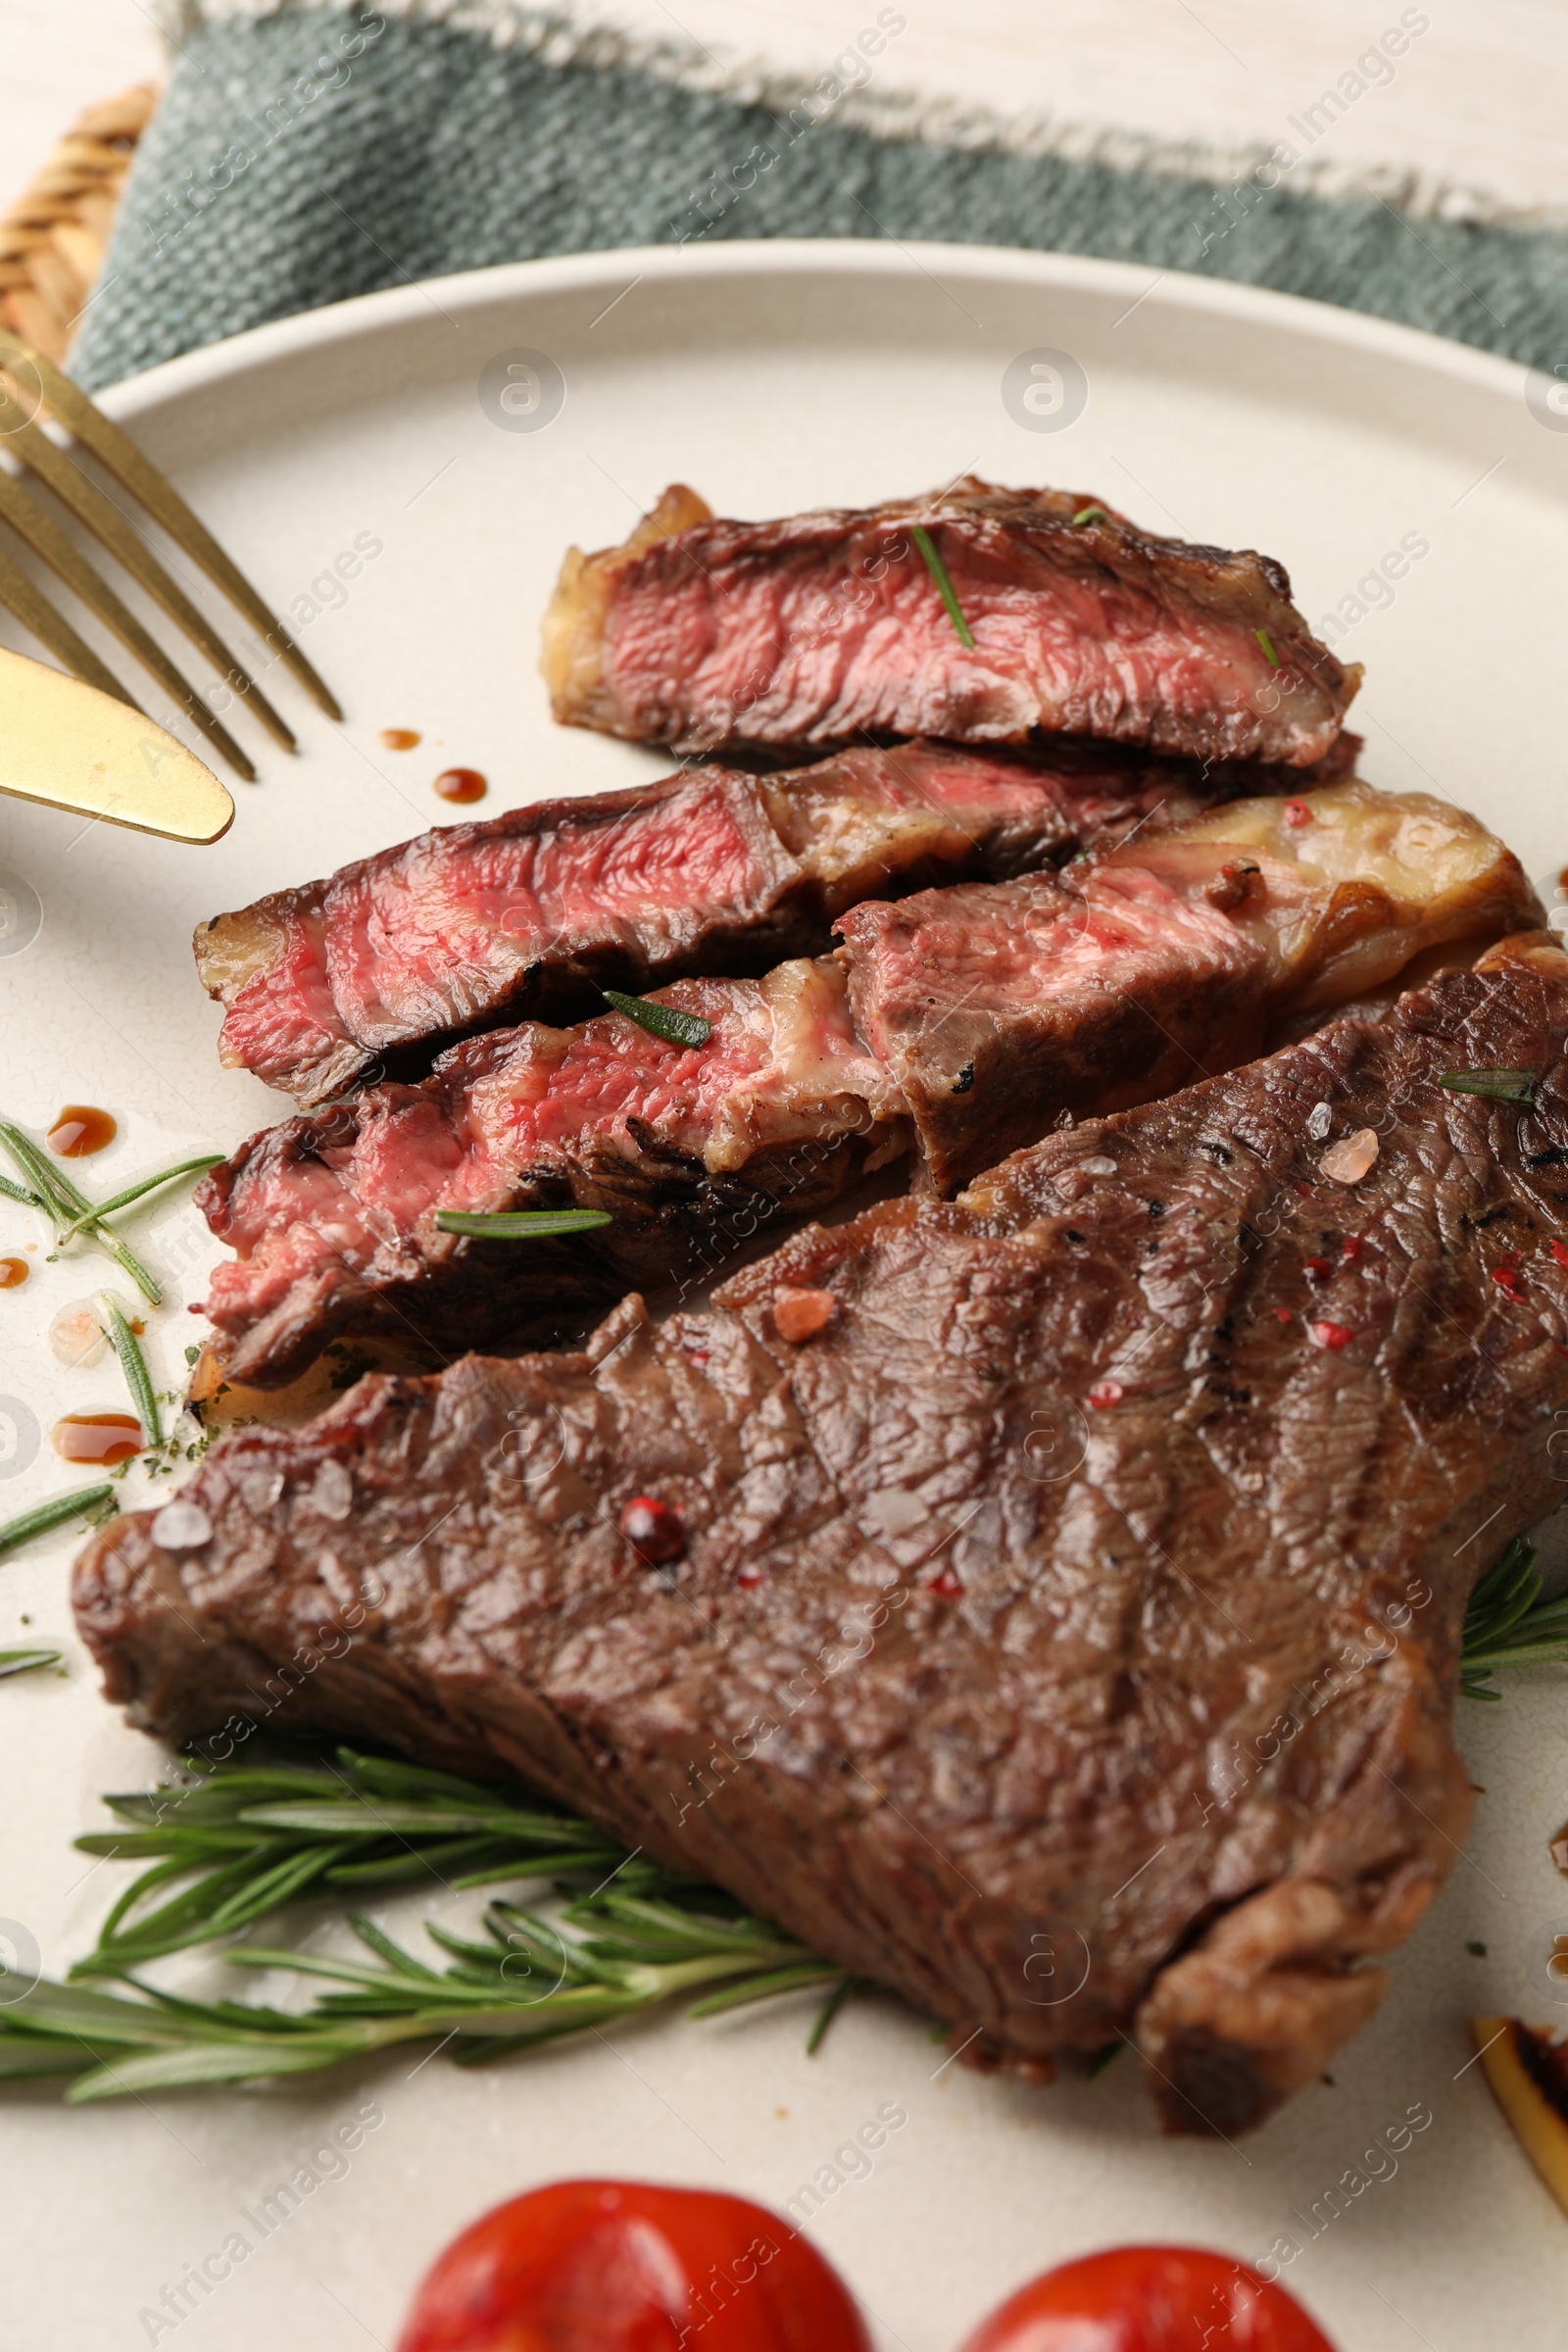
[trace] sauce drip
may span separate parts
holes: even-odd
[[[380,742],[383,748],[390,751],[407,751],[416,747],[421,739],[419,732],[406,728],[388,728],[381,731]]]
[[[17,1256],[0,1256],[0,1289],[18,1288],[26,1281],[30,1270],[24,1259]]]
[[[463,804],[471,804],[485,797],[488,787],[486,778],[480,771],[460,767],[444,771],[435,778],[433,788],[437,796],[449,802]]]
[[[96,1106],[80,1104],[67,1104],[62,1109],[47,1134],[48,1148],[58,1156],[74,1159],[88,1156],[105,1149],[114,1139],[118,1131],[118,1123],[111,1113]]]
[[[107,1411],[67,1415],[57,1422],[51,1434],[54,1449],[62,1459],[109,1467],[129,1459],[143,1449],[143,1433],[137,1417],[123,1412]]]

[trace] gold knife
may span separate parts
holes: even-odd
[[[231,797],[217,777],[180,743],[128,705],[28,658],[0,648],[0,793],[173,840],[202,845],[214,843],[229,829],[235,813]]]

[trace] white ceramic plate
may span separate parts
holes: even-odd
[[[248,729],[264,772],[220,846],[197,852],[0,803],[0,865],[37,894],[42,929],[0,960],[5,1112],[38,1131],[65,1100],[104,1102],[122,1122],[117,1144],[82,1171],[99,1191],[281,1115],[281,1099],[216,1063],[217,1011],[197,986],[186,943],[195,920],[439,822],[434,772],[460,762],[491,777],[486,810],[659,772],[660,756],[551,725],[535,663],[540,614],[565,545],[613,542],[670,478],[689,478],[720,512],[759,515],[918,491],[972,467],[999,481],[1081,487],[1155,527],[1279,555],[1311,620],[1339,612],[1341,656],[1365,661],[1366,773],[1387,786],[1435,788],[1484,814],[1541,877],[1568,857],[1560,778],[1559,595],[1568,564],[1568,442],[1536,418],[1521,368],[1364,318],[1211,281],[976,248],[770,243],[534,263],[383,294],[278,324],[158,369],[108,399],[301,631],[351,715],[339,730],[282,683],[304,755],[289,761]],[[553,2176],[607,2172],[720,2185],[780,2207],[813,2178],[830,2192],[809,2230],[873,2313],[881,2346],[949,2352],[1002,2292],[1063,2257],[1118,2239],[1200,2240],[1256,2259],[1281,2240],[1299,2249],[1284,2272],[1348,2352],[1560,2347],[1568,2288],[1568,2230],[1493,2108],[1465,2032],[1473,2008],[1553,2016],[1539,1937],[1568,1906],[1545,1847],[1562,1812],[1568,1680],[1519,1676],[1500,1706],[1461,1705],[1461,1738],[1483,1795],[1469,1852],[1396,1968],[1389,2002],[1317,2086],[1243,2148],[1157,2139],[1133,2061],[1044,2093],[944,2065],[923,2021],[882,2000],[854,2005],[808,2062],[804,2004],[635,2030],[475,2074],[411,2055],[263,2095],[190,2095],[69,2112],[50,2089],[0,2098],[9,2342],[44,2352],[176,2342],[182,2352],[321,2352],[393,2339],[413,2283],[448,2235],[489,2204]],[[103,1791],[156,1778],[162,1756],[106,1709],[69,1626],[66,1536],[0,1565],[0,1642],[47,1638],[67,1650],[70,1676],[0,1685],[4,1936],[55,1973],[87,1947],[122,1873],[72,1853]],[[115,1368],[63,1372],[41,1345],[50,1312],[102,1279],[89,1254],[43,1266],[0,1298],[1,1452],[0,1515],[57,1491],[69,1475],[29,1434],[66,1410],[119,1402]],[[189,1207],[173,1203],[140,1228],[174,1301],[148,1338],[160,1385],[174,1385],[214,1248]],[[368,2097],[385,2122],[267,2238],[246,2216]],[[252,2249],[175,2327],[143,2315],[236,2231]],[[836,2152],[889,2100],[907,2114],[869,2173]],[[41,1240],[24,1212],[0,1203],[0,1252]],[[1398,2154],[1377,2153],[1406,2117],[1430,2117]],[[416,751],[383,752],[386,726],[419,729]]]

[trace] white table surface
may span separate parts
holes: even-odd
[[[1561,98],[1568,87],[1568,13],[1559,0],[1436,0],[1412,11],[1398,0],[906,0],[906,26],[887,52],[885,82],[995,107],[1221,144],[1287,137],[1286,120],[1339,79],[1384,29],[1415,15],[1431,19],[1387,85],[1369,91],[1321,143],[1335,161],[1409,165],[1520,204],[1568,208],[1568,144],[1560,136]],[[160,69],[161,47],[143,0],[0,0],[0,204],[20,189],[79,108]],[[592,0],[596,12],[664,34],[681,27],[703,43],[819,73],[877,10],[864,0]]]

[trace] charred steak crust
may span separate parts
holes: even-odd
[[[1555,1498],[1545,1442],[1568,1390],[1568,1275],[1545,1249],[1568,1204],[1568,957],[1536,933],[1405,999],[1383,1026],[1345,1019],[1266,1060],[1020,1152],[953,1203],[899,1200],[833,1231],[809,1229],[730,1283],[712,1311],[653,1327],[634,1297],[573,1356],[465,1360],[430,1380],[368,1377],[308,1428],[230,1435],[183,1489],[214,1530],[196,1550],[161,1550],[146,1512],[103,1529],[74,1573],[78,1627],[134,1721],[220,1757],[257,1722],[380,1740],[464,1772],[521,1775],[667,1861],[711,1876],[849,1968],[892,1986],[992,2058],[1034,2065],[1136,2032],[1168,2128],[1237,2132],[1307,2081],[1382,1997],[1381,1956],[1404,1938],[1450,1869],[1471,1806],[1449,1727],[1468,1583]],[[617,1536],[617,1510],[638,1491],[664,1497],[687,1529],[686,1558],[653,1574]],[[1306,1121],[1328,1102],[1334,1137],[1375,1127],[1379,1157],[1354,1189],[1325,1178]],[[1541,1073],[1532,1110],[1441,1089],[1446,1070],[1525,1066]],[[779,1285],[827,1290],[836,1311],[815,1337],[792,1347],[772,1319]]]
[[[1188,757],[1313,763],[1332,747],[1360,679],[1314,637],[1291,600],[1289,577],[1272,559],[1152,535],[1085,493],[1002,489],[969,476],[945,492],[858,511],[827,510],[760,523],[715,518],[692,491],[675,484],[622,546],[588,556],[569,551],[545,623],[543,666],[557,719],[639,740],[712,751],[729,744],[823,743],[881,733],[981,742],[1024,741],[1033,733],[1079,735]],[[965,647],[950,620],[913,533],[928,533],[975,642]]]

